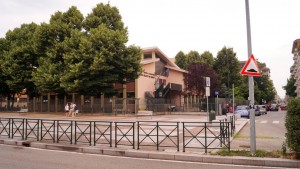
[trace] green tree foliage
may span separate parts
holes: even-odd
[[[215,60],[211,52],[207,51],[206,51],[200,55],[200,61],[201,63],[205,63],[212,67],[213,67]]]
[[[105,5],[101,3],[96,6],[85,19],[80,12],[75,7],[71,7],[66,13],[57,12],[51,18],[49,24],[42,24],[36,33],[37,45],[37,50],[42,57],[39,60],[39,65],[37,69],[34,73],[34,79],[38,86],[41,92],[55,92],[59,93],[70,92],[75,92],[83,94],[97,95],[103,92],[105,93],[114,91],[113,83],[125,83],[136,79],[142,72],[140,62],[142,53],[140,48],[135,46],[126,46],[128,39],[127,27],[125,28],[117,8],[109,6],[109,4]]]
[[[99,3],[86,18],[84,22],[84,27],[86,31],[89,31],[94,28],[97,28],[102,24],[106,25],[107,28],[111,30],[124,30],[124,24],[122,21],[122,18],[120,14],[119,15],[119,11],[116,7],[112,7],[108,4]],[[127,31],[127,27],[125,30],[126,31]]]
[[[236,87],[235,88],[234,95],[235,93],[235,98],[241,100],[248,100],[249,93],[248,90],[249,92],[248,81],[248,76],[243,76],[242,79],[241,83]]]
[[[276,94],[274,88],[272,81],[266,76],[263,76],[259,77],[254,77],[254,83],[255,87],[254,90],[255,98],[255,102],[258,104],[262,104],[262,100],[263,100],[267,103],[271,102],[275,97]]]
[[[291,97],[296,97],[297,95],[295,91],[296,91],[295,81],[296,83],[296,81],[293,76],[289,76],[291,77],[288,79],[287,78],[287,82],[286,86],[283,86],[283,88],[286,92],[286,96],[287,95]]]
[[[227,48],[225,47],[217,53],[217,56],[214,65],[214,69],[218,75],[219,84],[223,84],[227,87],[227,91],[221,91],[221,97],[226,97],[226,93],[228,94],[229,89],[233,86],[231,85],[234,84],[237,88],[241,86],[242,82],[242,78],[240,74],[240,70],[241,68],[238,60],[235,53],[232,48]]]
[[[49,24],[43,23],[36,32],[35,37],[35,41],[36,49],[40,57],[38,63],[37,68],[34,72],[33,79],[38,88],[40,92],[49,92],[64,93],[65,89],[61,85],[61,76],[66,73],[65,69],[69,64],[64,58],[67,51],[67,46],[66,41],[74,34],[82,29],[82,22],[84,18],[82,14],[78,11],[76,7],[71,7],[66,13],[58,12],[51,16]]]
[[[196,63],[201,63],[201,59],[200,54],[196,51],[191,51],[187,54],[186,58],[187,56],[187,69],[191,64]]]
[[[5,74],[4,75],[5,67],[3,65],[5,58],[5,57],[8,53],[9,49],[9,45],[8,41],[4,38],[0,38],[0,47],[1,45],[0,52],[0,61],[1,59],[0,66],[0,83],[1,87],[0,90],[0,94],[6,96],[10,96],[11,92],[6,82],[9,78],[10,77]]]
[[[217,85],[217,76],[215,72],[212,67],[211,68],[208,64],[198,63],[192,63],[188,68],[188,74],[185,74],[184,81],[186,88],[185,90],[187,91],[194,92],[198,94],[203,95],[205,94],[205,88],[206,86],[204,77],[210,77],[211,89],[211,95],[213,95],[213,93],[216,89]]]
[[[291,99],[288,103],[287,108],[287,112],[285,121],[286,131],[287,129],[286,138],[287,144],[289,148],[298,153],[298,159],[300,156],[300,124],[300,98],[294,98],[296,99]]]
[[[187,56],[181,51],[180,51],[176,54],[175,59],[175,64],[177,65],[182,69],[186,69],[187,67]]]
[[[34,50],[33,43],[33,39],[34,33],[37,27],[37,25],[33,23],[30,24],[23,24],[20,28],[16,28],[6,33],[6,48],[2,56],[3,59],[1,64],[1,68],[5,81],[6,86],[8,87],[4,93],[8,94],[7,95],[8,99],[10,99],[10,96],[14,98],[15,94],[22,92],[25,89],[30,89],[28,93],[29,96],[35,95],[35,86],[32,80],[32,75],[33,67],[37,62],[37,55]],[[11,107],[14,103],[13,101]]]

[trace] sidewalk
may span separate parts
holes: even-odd
[[[273,167],[296,168],[300,168],[300,161],[283,159],[271,158],[228,157],[214,156],[194,151],[183,152],[179,151],[179,152],[170,149],[166,149],[163,151],[157,151],[137,150],[126,147],[119,147],[117,148],[113,147],[76,145],[72,144],[33,142],[5,139],[0,139],[0,144],[16,145],[21,146],[28,146],[37,148],[66,151],[71,151],[83,153],[99,154],[108,155],[129,157],[154,159],[173,160],[183,161],[200,162],[211,163],[230,164],[243,165],[266,166]],[[159,115],[151,117],[149,116],[136,117],[131,115],[125,115],[111,116],[100,114],[81,114],[77,117],[72,118],[70,117],[65,117],[65,113],[0,113],[0,117],[10,117],[33,118],[59,119],[78,120],[94,120],[117,121],[156,121],[187,122],[202,121],[207,121],[207,117],[204,113],[197,115]],[[239,132],[248,122],[248,119],[237,119],[235,123],[235,134]],[[221,119],[225,116],[217,116],[216,119]]]

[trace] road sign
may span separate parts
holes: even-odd
[[[205,96],[208,96],[206,97],[210,96],[210,87],[206,87],[206,92]]]
[[[210,87],[210,77],[205,77],[206,81],[206,87]]]
[[[253,55],[253,53],[249,58],[245,65],[244,66],[241,72],[240,73],[241,75],[256,76],[261,76],[261,74],[257,63]]]
[[[218,96],[219,95],[219,91],[215,91],[215,96]]]

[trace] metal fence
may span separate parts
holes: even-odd
[[[64,108],[66,103],[74,101],[78,108],[80,113],[105,113],[114,115],[123,114],[123,115],[136,113],[139,110],[148,110],[159,113],[172,112],[170,111],[185,112],[200,112],[215,111],[219,114],[226,114],[226,105],[229,104],[233,105],[232,101],[224,98],[217,98],[211,97],[207,100],[208,99],[204,99],[189,97],[181,98],[181,100],[176,99],[158,98],[149,98],[145,99],[133,98],[115,98],[87,97],[75,94],[73,98],[69,95],[64,98],[56,97],[52,95],[48,97],[46,96],[42,96],[38,98],[32,99],[15,101],[15,107],[9,111],[18,111],[22,108],[26,108],[30,112],[65,112]],[[2,97],[0,100],[0,111],[8,111],[6,100]],[[235,105],[247,104],[247,101],[235,99]]]
[[[0,118],[0,138],[6,138],[57,143],[82,144],[91,146],[102,145],[112,147],[125,146],[140,149],[146,148],[147,147],[158,150],[169,148],[179,151],[181,146],[183,153],[188,149],[203,149],[206,154],[208,150],[225,148],[230,151],[230,138],[234,132],[234,116],[230,116],[228,121],[226,120],[221,120],[218,122],[181,122],[159,121],[114,122],[110,121],[92,121],[70,120],[57,120],[45,119],[23,118]]]

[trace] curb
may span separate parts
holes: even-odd
[[[0,140],[0,144],[3,144],[15,146],[27,146],[29,143],[29,147],[41,149],[45,149],[63,151],[68,151],[82,153],[115,156],[129,157],[138,158],[153,159],[170,160],[192,162],[196,162],[224,164],[243,165],[257,166],[270,167],[298,168],[300,168],[300,161],[287,159],[266,158],[244,157],[228,157],[208,155],[196,154],[187,154],[180,152],[166,152],[144,151],[118,148],[98,147],[97,146],[93,147],[88,147],[73,145],[64,145],[52,143],[52,144],[48,143],[34,142],[23,141],[9,140]]]

